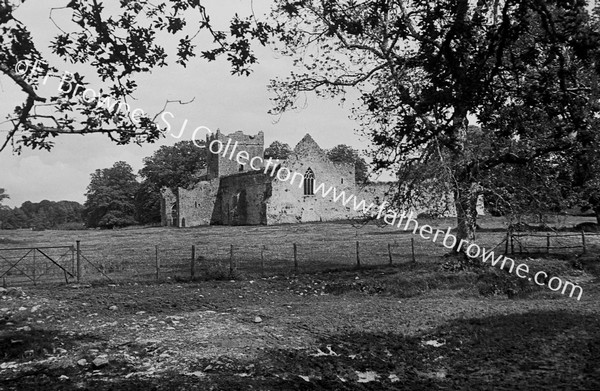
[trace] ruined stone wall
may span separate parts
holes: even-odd
[[[219,215],[220,213],[217,197],[219,189],[219,179],[211,179],[213,180],[199,182],[191,189],[178,188],[179,200],[179,227],[189,227],[201,225],[209,225],[213,220],[215,215]]]
[[[218,200],[220,204],[221,215],[221,221],[213,223],[227,225],[258,225],[267,223],[266,212],[266,200],[271,194],[272,177],[260,171],[251,171],[229,176],[221,179]]]
[[[340,202],[333,202],[330,194],[324,198],[319,191],[313,195],[304,195],[303,176],[309,168],[314,172],[314,186],[315,190],[321,183],[325,184],[326,191],[331,186],[335,186],[338,192],[344,190],[349,197],[355,191],[355,170],[353,164],[336,164],[330,161],[323,150],[307,135],[296,147],[293,154],[286,161],[282,162],[281,167],[286,168],[291,173],[289,180],[273,180],[272,196],[267,200],[267,224],[293,223],[319,221],[329,221],[349,218],[354,215],[352,202],[345,206]],[[287,171],[283,169],[280,173],[281,179],[285,179]],[[294,173],[302,174],[294,177]]]
[[[214,224],[235,225],[273,224],[339,220],[362,216],[362,210],[354,211],[355,202],[351,201],[344,206],[341,199],[333,201],[333,190],[325,197],[316,189],[323,183],[325,191],[335,186],[337,194],[344,191],[346,199],[354,194],[357,205],[364,199],[367,207],[371,202],[377,206],[370,210],[377,214],[377,207],[385,200],[389,201],[398,185],[390,183],[355,184],[355,169],[353,164],[332,163],[324,152],[308,134],[300,141],[288,159],[279,163],[267,173],[252,170],[249,166],[240,171],[240,166],[235,159],[229,159],[231,152],[235,156],[239,150],[248,153],[248,160],[256,156],[264,157],[264,139],[262,131],[255,136],[248,136],[239,131],[225,136],[218,131],[207,139],[208,146],[215,139],[226,145],[230,142],[226,155],[207,153],[207,174],[200,183],[189,189],[178,188],[176,192],[164,188],[161,194],[161,224],[185,227]],[[451,194],[441,196],[432,192],[419,200],[412,210],[416,215],[424,213],[433,214],[445,209],[444,216],[457,216]],[[310,167],[314,175],[314,195],[304,195],[304,175]],[[478,214],[483,214],[483,199],[478,202]],[[275,177],[279,167],[279,178]],[[236,140],[239,144],[233,150]]]
[[[390,190],[394,184],[389,182],[373,182],[375,183],[361,184],[357,184],[356,193],[356,197],[360,200],[364,200],[368,206],[371,202],[377,206],[381,204],[385,200],[389,200],[391,198],[388,194]],[[375,208],[370,209],[375,211]],[[359,215],[363,215],[360,212]]]
[[[176,205],[177,197],[171,189],[167,188],[163,188],[161,191],[161,201],[160,205],[161,211],[161,226],[177,226],[177,203]],[[173,219],[172,211],[174,207],[175,211],[175,219]]]
[[[445,217],[456,217],[456,208],[454,202],[452,193],[437,193],[431,192],[420,196],[419,200],[415,202],[412,206],[406,209],[407,213],[411,211],[417,216],[421,214],[438,215]],[[397,189],[397,185],[390,182],[378,182],[374,183],[370,183],[362,187],[357,189],[357,198],[366,200],[367,204],[372,203],[379,205],[385,200],[390,202],[391,196]],[[479,197],[477,205],[477,209],[478,215],[484,215],[484,206],[483,197]]]
[[[249,155],[249,159],[258,156],[264,158],[264,135],[262,131],[255,135],[245,135],[241,130],[224,136],[218,129],[215,134],[207,135],[207,149],[213,140],[217,140],[221,142],[223,146],[223,152],[217,154],[207,151],[207,172],[208,178],[213,179],[251,170],[249,166],[240,167],[236,160],[236,154],[240,151],[246,151]],[[212,150],[216,152],[219,148],[219,143],[214,143]],[[232,155],[232,159],[228,158]]]

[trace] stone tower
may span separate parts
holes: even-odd
[[[209,149],[207,152],[207,175],[209,180],[242,172],[251,171],[250,165],[240,165],[236,160],[236,156],[239,151],[246,151],[249,155],[251,159],[256,156],[264,158],[264,134],[261,130],[257,135],[247,135],[240,131],[226,135],[217,130],[215,134],[207,135],[207,149],[214,140],[219,140],[223,146],[227,147],[226,151],[218,154],[212,153]],[[212,150],[218,150],[216,143]]]

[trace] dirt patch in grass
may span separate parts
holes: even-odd
[[[505,293],[484,296],[476,290],[483,274],[474,271],[444,272],[439,261],[306,273],[237,280],[80,285],[23,288],[23,293],[0,296],[0,389],[13,390],[248,390],[311,390],[552,389],[599,389],[600,375],[595,364],[600,361],[600,288],[596,282],[586,279],[581,302],[550,291],[508,299]],[[554,270],[562,276],[585,271],[573,269],[567,260],[529,260],[532,266]]]
[[[350,292],[362,292],[368,294],[392,295],[396,297],[404,298],[417,296],[431,290],[439,289],[452,290],[467,289],[477,281],[477,274],[468,272],[462,273],[448,273],[437,271],[427,272],[415,266],[411,266],[392,269],[377,268],[370,274],[358,273],[354,279],[342,278],[328,278],[323,284],[323,292],[338,295]]]
[[[598,316],[575,314],[564,311],[535,311],[529,313],[459,319],[448,322],[430,331],[411,336],[390,332],[381,333],[361,332],[334,334],[319,338],[313,347],[302,349],[277,348],[264,350],[251,360],[221,356],[190,361],[184,369],[152,373],[137,371],[129,362],[115,360],[101,368],[68,366],[51,369],[47,363],[1,381],[9,389],[58,389],[65,390],[80,389],[81,385],[93,390],[245,390],[249,389],[324,390],[383,390],[478,389],[489,387],[495,389],[598,389],[600,385],[600,372],[595,364],[600,360],[600,333],[597,329]]]
[[[25,326],[3,333],[0,337],[0,360],[22,362],[40,359],[50,354],[55,354],[60,350],[70,349],[83,343],[97,341],[98,337],[91,335],[75,333],[63,333],[59,331],[44,329],[33,329],[29,326]]]

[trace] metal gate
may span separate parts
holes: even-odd
[[[33,284],[53,282],[64,282],[68,283],[72,281],[76,278],[76,265],[75,258],[76,252],[74,246],[54,246],[52,247],[12,248],[6,248],[0,249],[0,280],[4,286],[13,285]]]

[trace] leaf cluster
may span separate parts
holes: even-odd
[[[108,228],[127,226],[136,223],[135,216],[135,196],[139,186],[135,175],[131,166],[125,162],[121,161],[115,163],[111,168],[97,169],[91,176],[91,181],[87,189],[85,207],[83,214],[87,226],[93,228],[97,227]]]
[[[179,188],[189,188],[198,182],[206,167],[206,148],[200,148],[191,141],[182,141],[170,146],[161,146],[152,156],[144,158],[144,167],[139,171],[142,181],[136,193],[135,199],[136,211],[136,218],[141,224],[156,223],[161,222],[160,211],[160,192],[163,187],[169,188],[175,191]]]
[[[337,97],[344,103],[348,91],[355,90],[360,96],[353,109],[353,116],[360,124],[359,131],[373,142],[371,156],[377,169],[391,169],[404,178],[411,171],[409,183],[431,183],[440,177],[460,197],[460,192],[471,184],[478,188],[474,195],[521,185],[507,183],[519,172],[528,172],[540,178],[551,173],[557,162],[568,162],[582,151],[586,135],[597,132],[594,119],[599,116],[598,79],[600,68],[600,26],[597,9],[591,12],[584,0],[491,0],[487,1],[447,0],[435,1],[417,0],[319,1],[315,0],[293,1],[280,0],[271,16],[286,28],[279,36],[284,45],[279,51],[292,57],[299,70],[271,83],[275,114],[298,108],[309,91],[326,98]],[[481,126],[478,133],[469,132],[470,122]],[[595,141],[584,148],[598,150],[600,145]],[[541,196],[547,180],[538,181]],[[553,201],[540,202],[553,209]]]
[[[267,159],[271,158],[274,159],[279,159],[283,160],[287,159],[292,152],[291,147],[287,143],[283,143],[279,141],[274,141],[264,150],[264,158]]]
[[[271,33],[271,26],[251,18],[242,18],[237,15],[230,21],[230,31],[220,31],[215,28],[205,6],[198,0],[173,0],[157,3],[144,0],[121,0],[117,5],[95,0],[71,0],[65,6],[52,9],[49,15],[57,30],[49,49],[62,60],[70,64],[91,65],[96,75],[76,73],[58,94],[47,97],[40,95],[40,80],[63,77],[65,69],[60,70],[39,50],[26,25],[13,16],[19,5],[9,1],[0,2],[0,72],[9,77],[25,94],[24,102],[18,105],[3,124],[8,124],[7,137],[0,146],[0,152],[10,144],[17,153],[23,147],[51,149],[53,145],[52,139],[62,134],[79,134],[100,133],[105,134],[118,144],[153,142],[163,135],[166,129],[158,126],[153,117],[146,113],[139,118],[133,118],[128,111],[100,104],[107,99],[130,105],[138,86],[136,80],[140,75],[168,65],[170,59],[184,67],[197,55],[208,61],[213,61],[223,54],[229,61],[233,75],[250,75],[250,66],[258,61],[250,45],[253,40],[265,45]],[[93,75],[102,80],[95,99],[86,98],[83,93]],[[212,38],[212,45],[198,50],[196,42],[201,33]],[[59,25],[54,18],[57,13],[72,15],[69,25]],[[176,53],[171,54],[162,42],[164,38],[178,42]],[[17,72],[27,64],[27,72]]]
[[[355,169],[355,182],[358,184],[364,184],[368,181],[369,171],[369,167],[365,160],[360,155],[358,151],[344,144],[340,144],[327,151],[327,155],[330,160],[334,162],[350,164],[354,165]]]

